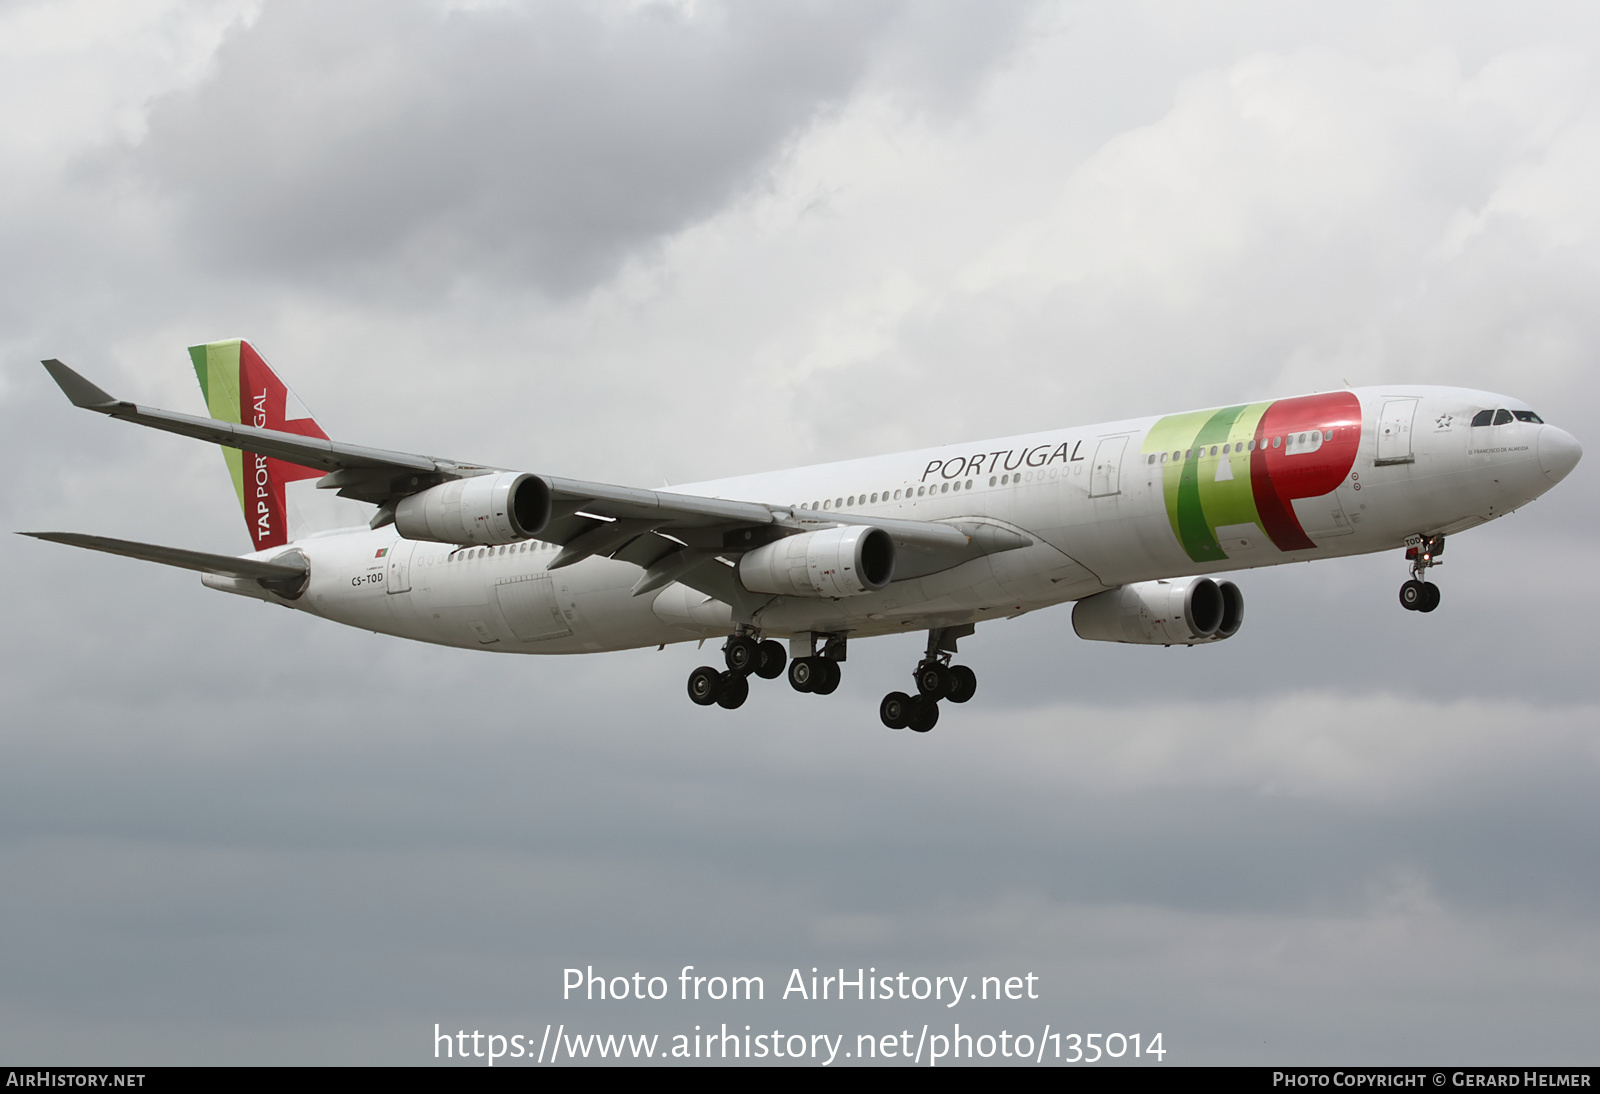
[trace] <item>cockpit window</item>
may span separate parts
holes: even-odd
[[[1518,410],[1513,412],[1515,419],[1522,422],[1537,424],[1543,424],[1543,420],[1534,412],[1525,410]]]
[[[1483,410],[1475,415],[1471,422],[1471,426],[1476,427],[1491,425],[1494,414],[1494,410]]]
[[[1495,414],[1494,425],[1508,424],[1513,420],[1511,412],[1506,409],[1498,409]]]

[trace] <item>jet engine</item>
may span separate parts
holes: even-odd
[[[467,545],[496,545],[513,543],[536,536],[550,519],[552,507],[550,488],[543,479],[524,473],[505,472],[450,481],[401,499],[395,510],[395,526],[400,535],[408,539]]]
[[[1206,577],[1135,583],[1090,596],[1075,603],[1072,619],[1076,634],[1087,640],[1166,645],[1194,645],[1229,638],[1239,630],[1244,614],[1243,596],[1237,586],[1228,581],[1217,582]]]
[[[839,598],[879,591],[892,580],[895,564],[895,546],[888,532],[869,526],[846,526],[789,536],[745,553],[738,563],[738,578],[748,591],[793,596]]]

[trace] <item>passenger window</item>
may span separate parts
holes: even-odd
[[[1504,409],[1500,409],[1495,412],[1494,424],[1498,425],[1510,423],[1513,419],[1509,410]]]
[[[1513,412],[1515,419],[1519,421],[1535,424],[1544,424],[1542,420],[1535,412],[1519,410]]]

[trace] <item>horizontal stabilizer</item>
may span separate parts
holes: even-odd
[[[290,559],[282,561],[266,561],[228,556],[74,533],[43,532],[39,533],[18,533],[34,538],[217,575],[268,582],[289,584],[301,581],[308,575],[308,568],[299,552],[290,552]]]

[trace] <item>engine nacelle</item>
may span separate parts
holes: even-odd
[[[1207,578],[1189,578],[1172,581],[1152,581],[1123,586],[1077,601],[1072,618],[1076,634],[1087,640],[1166,645],[1192,645],[1225,639],[1238,632],[1245,613],[1242,592],[1230,581],[1217,582]]]
[[[892,579],[895,565],[895,548],[892,538],[883,529],[867,526],[845,526],[789,536],[745,553],[738,563],[738,577],[745,588],[752,592],[794,596],[840,598],[882,590]]]
[[[408,539],[467,545],[497,545],[517,542],[537,535],[551,518],[552,504],[550,489],[544,480],[525,473],[505,472],[450,481],[401,499],[395,511],[395,526],[400,535]]]

